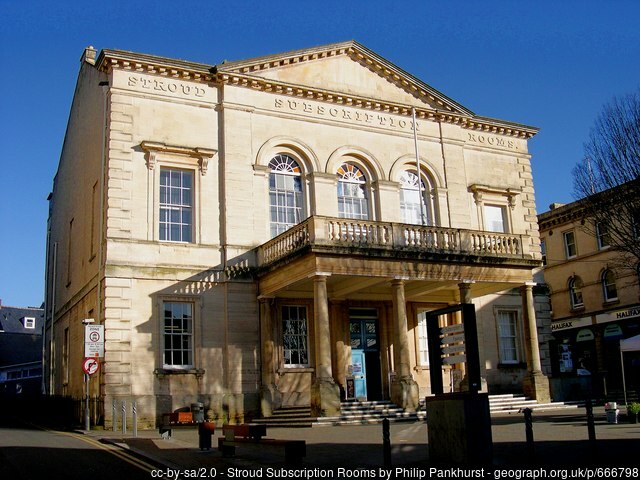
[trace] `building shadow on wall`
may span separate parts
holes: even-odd
[[[151,316],[134,328],[137,338],[146,338],[148,347],[139,352],[133,351],[134,362],[147,362],[151,355],[155,361],[149,366],[153,376],[152,389],[156,425],[162,421],[162,415],[179,410],[189,411],[193,405],[202,404],[204,415],[219,423],[225,422],[240,423],[256,415],[259,410],[259,381],[260,338],[257,294],[253,270],[250,266],[253,252],[237,257],[228,267],[216,266],[175,282],[150,294]],[[185,303],[191,306],[183,319],[166,320],[165,306],[171,303]],[[167,350],[190,351],[190,365],[172,365]],[[160,280],[172,271],[159,267],[155,273]],[[181,353],[176,357],[185,360]]]

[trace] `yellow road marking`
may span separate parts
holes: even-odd
[[[67,432],[47,430],[47,431],[58,434],[72,437],[83,441],[87,443],[100,448],[108,452],[130,464],[139,468],[147,472],[151,472],[153,470],[158,468],[136,457],[115,445],[109,444],[103,444],[95,439],[82,434]]]

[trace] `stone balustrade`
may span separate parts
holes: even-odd
[[[426,251],[435,253],[520,258],[528,258],[528,237],[521,235],[431,226],[426,226],[317,216],[313,216],[267,242],[258,248],[258,266],[264,266],[283,258],[306,246],[367,247],[380,249],[410,251]]]

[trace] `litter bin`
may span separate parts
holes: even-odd
[[[212,443],[212,436],[215,430],[215,424],[211,422],[203,422],[198,425],[199,443],[199,448],[202,450],[207,449],[211,449]]]
[[[199,402],[196,402],[191,404],[191,409],[193,420],[193,422],[198,423],[200,423],[204,422],[204,407],[203,403]]]
[[[607,420],[608,423],[617,424],[618,422],[619,409],[608,409],[610,410],[606,410]]]
[[[619,409],[617,407],[617,402],[608,402],[606,403],[605,404],[605,411],[607,418],[607,422],[610,423],[617,424],[618,422]]]

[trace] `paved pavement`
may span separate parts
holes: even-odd
[[[498,414],[492,416],[493,466],[500,468],[546,467],[561,468],[593,466],[598,467],[638,467],[640,463],[640,424],[621,423],[608,424],[602,407],[594,409],[596,442],[589,442],[585,409],[534,413],[533,432],[535,442],[533,455],[526,443],[524,419],[522,414]],[[235,458],[224,458],[216,448],[221,431],[217,430],[213,438],[213,450],[200,450],[198,432],[195,428],[175,430],[171,439],[162,439],[157,430],[139,431],[137,438],[117,432],[94,430],[85,433],[101,440],[119,445],[133,453],[143,456],[160,467],[184,471],[197,469],[201,472],[223,474],[225,478],[248,476],[248,472],[268,469],[295,468],[285,464],[283,451],[279,448],[256,445],[238,445]],[[383,467],[382,426],[378,425],[301,428],[275,428],[267,430],[267,437],[277,439],[306,440],[307,455],[296,469],[322,469],[336,472],[340,467],[348,470],[342,478],[359,469],[373,471]],[[405,477],[420,478],[419,470],[429,466],[426,422],[391,424],[391,467],[406,467]]]

